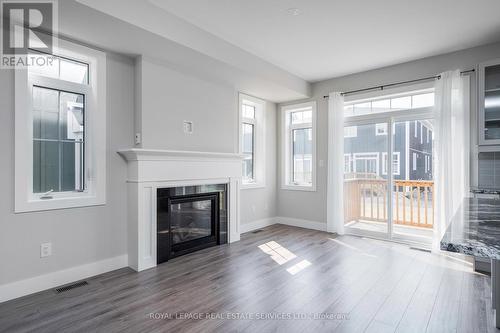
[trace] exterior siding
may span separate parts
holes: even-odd
[[[432,134],[431,123],[424,121],[409,121],[408,150],[407,147],[406,122],[395,123],[394,128],[394,154],[399,153],[399,172],[395,171],[394,179],[407,179],[406,171],[410,180],[432,180]],[[346,137],[344,142],[345,158],[349,158],[350,165],[349,172],[365,172],[365,165],[359,162],[356,165],[356,155],[360,158],[374,159],[369,166],[369,171],[376,170],[377,177],[385,179],[387,178],[384,168],[384,161],[387,150],[387,134],[379,135],[376,134],[377,125],[373,124],[357,126],[357,135],[353,137]],[[408,159],[409,164],[407,169],[406,160],[406,156],[407,150],[409,154]],[[414,155],[416,163],[416,170],[414,170],[413,163]]]

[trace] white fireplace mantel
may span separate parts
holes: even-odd
[[[138,271],[156,266],[156,193],[158,188],[214,184],[228,184],[229,230],[229,244],[240,239],[239,223],[240,219],[240,191],[242,167],[241,168],[242,155],[226,153],[142,149],[126,149],[117,152],[128,161],[128,248],[129,266]]]

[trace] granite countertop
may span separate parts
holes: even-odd
[[[492,199],[470,198],[466,198],[457,213],[452,220],[445,233],[441,241],[441,250],[460,253],[480,257],[494,259],[500,259],[500,200]]]

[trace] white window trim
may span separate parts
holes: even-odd
[[[252,123],[254,126],[254,158],[253,162],[254,182],[246,182],[242,181],[241,189],[249,189],[264,188],[266,185],[266,151],[265,147],[266,135],[266,123],[265,119],[266,101],[241,93],[239,93],[238,120],[239,130],[238,141],[239,153],[242,154],[242,123]],[[255,106],[255,118],[253,119],[243,118],[242,109],[243,103]]]
[[[316,125],[317,121],[317,110],[315,101],[283,106],[281,108],[281,159],[282,163],[281,182],[281,189],[284,190],[311,191],[316,191],[316,174],[317,162],[316,164],[317,129]],[[311,167],[312,177],[311,175],[312,185],[292,184],[291,181],[291,165],[292,161],[291,150],[291,141],[289,121],[289,116],[292,112],[299,111],[302,109],[312,109],[312,123],[308,126],[312,128],[312,160]]]
[[[418,158],[417,153],[413,152],[412,153],[412,171],[417,171],[417,160]]]
[[[397,155],[397,169],[396,167],[395,169],[393,165],[393,174],[395,176],[399,176],[400,174],[400,163],[401,165],[400,157],[400,152],[393,152],[393,164],[394,162],[394,155]],[[386,165],[387,159],[387,152],[383,152],[382,155],[382,175],[387,175],[387,163]]]
[[[17,213],[100,205],[104,205],[106,201],[106,63],[105,53],[63,40],[59,40],[54,50],[54,54],[89,64],[89,83],[86,95],[85,130],[85,167],[84,174],[86,182],[86,190],[82,192],[63,192],[51,193],[52,199],[39,199],[42,195],[33,193],[33,141],[32,108],[32,89],[34,82],[45,86],[62,90],[75,91],[76,86],[80,92],[83,85],[28,73],[28,69],[15,69],[15,212]]]

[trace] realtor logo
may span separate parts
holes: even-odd
[[[57,5],[55,0],[25,1],[1,0],[1,7],[2,30],[1,37],[2,52],[1,67],[6,67],[25,66],[31,63],[37,63],[36,54],[42,53],[47,54],[52,54],[54,46],[54,34],[56,30],[57,15],[56,10]]]

